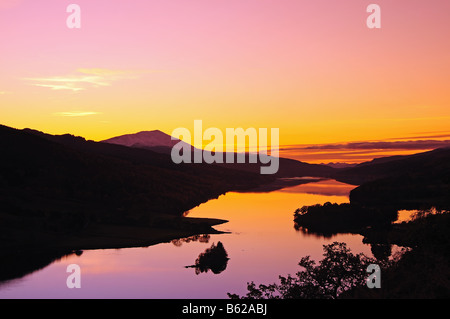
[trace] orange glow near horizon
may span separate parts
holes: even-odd
[[[168,2],[141,0],[132,1],[77,1],[82,10],[82,28],[75,31],[65,25],[67,4],[50,1],[15,0],[0,3],[0,35],[2,39],[0,65],[0,124],[18,128],[32,128],[52,134],[73,134],[97,141],[120,135],[158,129],[168,134],[178,127],[193,129],[193,120],[202,119],[205,127],[228,128],[280,128],[280,145],[340,143],[354,141],[383,140],[417,135],[421,132],[438,133],[450,128],[450,21],[448,17],[450,2],[443,0],[428,3],[419,0],[377,1],[382,9],[382,29],[376,30],[368,29],[365,23],[367,4],[356,1],[309,1],[287,0],[281,4],[266,0],[186,1],[176,0]]]

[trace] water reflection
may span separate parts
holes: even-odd
[[[13,285],[0,289],[0,298],[183,298],[226,298],[226,292],[245,293],[248,281],[259,283],[274,282],[280,274],[295,273],[298,269],[298,262],[302,256],[310,255],[313,260],[320,260],[323,256],[323,245],[335,241],[346,242],[353,252],[371,255],[370,247],[362,243],[362,235],[344,234],[322,239],[293,230],[293,213],[296,208],[306,205],[329,202],[348,203],[348,192],[354,187],[329,180],[315,183],[310,183],[268,193],[241,193],[231,192],[209,201],[191,210],[188,216],[196,218],[216,218],[230,221],[214,227],[222,233],[216,234],[195,236],[143,248],[132,248],[116,250],[86,250],[80,258],[73,254],[49,265],[40,271],[35,272]],[[79,264],[83,272],[83,289],[69,291],[65,284],[67,277],[66,266],[73,263]],[[213,264],[205,262],[207,253],[214,242],[217,247],[219,240],[227,253],[220,263]],[[228,262],[228,256],[232,257],[233,262]],[[188,270],[185,265],[192,265]]]
[[[56,252],[51,251],[37,252],[33,250],[23,250],[8,250],[0,252],[0,260],[2,261],[0,264],[0,286],[33,273],[48,266],[53,263],[71,255],[75,255],[79,256],[83,253],[81,251],[71,252]]]
[[[203,273],[207,273],[210,269],[213,274],[219,274],[224,271],[227,267],[228,261],[229,260],[228,255],[222,243],[219,241],[216,246],[213,242],[211,247],[207,249],[202,253],[197,258],[194,265],[190,266],[186,266],[186,268],[195,268],[196,275]]]
[[[318,237],[330,238],[337,234],[350,233],[363,235],[363,243],[370,245],[372,255],[377,259],[381,261],[387,260],[392,254],[392,249],[393,245],[388,241],[389,234],[392,229],[393,222],[397,219],[399,214],[395,208],[387,206],[377,207],[378,206],[368,207],[349,203],[337,204],[333,204],[328,202],[322,205],[303,206],[302,208],[296,210],[294,214],[294,228],[299,231],[305,234],[315,235]]]
[[[330,239],[338,233],[333,233],[317,231],[318,230],[311,231],[307,228],[300,225],[295,221],[294,222],[294,228],[296,231],[301,233],[306,236],[310,236],[314,237],[318,239]]]
[[[399,224],[404,222],[408,222],[420,219],[420,218],[424,218],[428,216],[433,215],[448,213],[449,211],[443,209],[435,208],[437,207],[432,207],[428,209],[417,210],[419,209],[411,210],[399,210],[398,213],[398,218],[396,222],[394,223]]]
[[[175,246],[180,247],[185,243],[196,242],[205,243],[209,243],[210,238],[211,238],[210,234],[203,234],[201,235],[196,235],[185,238],[181,238],[172,240],[171,243]]]
[[[356,187],[353,185],[342,183],[335,180],[330,179],[326,179],[319,182],[315,182],[305,183],[296,187],[289,187],[281,189],[280,192],[286,193],[299,194],[324,195],[322,196],[343,196],[347,197],[351,190]]]

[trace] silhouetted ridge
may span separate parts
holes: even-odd
[[[232,170],[210,165],[177,165],[172,162],[170,156],[146,150],[90,141],[66,134],[55,136],[32,130],[19,130],[0,125],[0,147],[3,151],[0,160],[0,244],[31,243],[57,236],[66,236],[80,232],[92,225],[104,225],[108,224],[146,226],[161,228],[176,228],[175,222],[163,216],[178,217],[191,208],[229,191],[255,187],[272,179],[267,176]],[[200,222],[190,227],[201,227]]]
[[[150,131],[143,131],[133,134],[128,134],[111,138],[101,142],[105,143],[121,145],[131,147],[141,148],[164,147],[169,147],[171,148],[175,145],[181,141],[178,139],[174,139],[169,135],[159,130],[154,130]]]
[[[115,137],[102,141],[104,143],[118,144],[135,148],[146,149],[165,154],[171,154],[173,146],[180,142],[187,148],[191,149],[191,162],[194,162],[194,150],[198,150],[189,144],[179,140],[171,140],[171,136],[157,130],[152,131],[145,131],[134,134],[129,134]],[[275,176],[278,177],[303,177],[307,176],[322,177],[329,177],[336,173],[335,168],[321,164],[310,164],[287,158],[279,158],[279,169]],[[245,154],[245,163],[237,163],[237,154],[233,153],[234,159],[234,163],[225,163],[227,154],[219,152],[223,164],[212,164],[236,170],[260,174],[261,166],[267,166],[267,164],[263,163],[258,159],[257,163],[250,163],[249,154]],[[200,149],[204,153],[210,153],[208,152]]]
[[[449,195],[450,191],[450,148],[443,148],[407,156],[390,157],[374,160],[340,172],[334,176],[341,181],[361,185],[350,192],[350,202],[368,205],[393,205],[399,208],[426,208],[432,206],[439,206],[448,207],[450,203]]]

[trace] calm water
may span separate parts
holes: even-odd
[[[304,234],[294,229],[293,214],[296,209],[304,205],[322,204],[328,201],[339,203],[348,202],[348,193],[354,187],[331,180],[297,186],[268,193],[228,193],[215,200],[211,200],[190,211],[189,217],[209,217],[230,220],[225,224],[217,226],[218,230],[230,233],[215,235],[199,240],[184,240],[142,248],[84,251],[81,256],[71,255],[25,277],[0,285],[0,298],[168,298],[173,299],[196,298],[227,298],[226,292],[245,294],[248,281],[268,284],[278,281],[278,275],[294,274],[299,270],[298,263],[302,256],[310,255],[316,260],[322,259],[322,245],[337,241],[345,241],[354,253],[363,252],[371,257],[370,246],[363,244],[361,235],[342,234],[327,238]],[[225,270],[217,275],[211,272],[196,274],[194,268],[184,268],[194,263],[199,254],[218,241],[222,242],[230,258]],[[67,274],[66,269],[68,264],[78,264],[81,268],[81,289],[68,289],[66,285]]]

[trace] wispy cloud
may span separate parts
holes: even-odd
[[[87,112],[75,111],[73,112],[61,112],[53,113],[54,116],[67,117],[80,117],[96,115],[103,114],[99,112]]]
[[[58,76],[35,78],[25,78],[25,80],[30,81],[32,85],[40,87],[49,88],[52,90],[66,90],[76,92],[88,89],[108,86],[112,85],[113,82],[125,79],[134,79],[138,78],[140,74],[149,73],[146,71],[116,70],[97,68],[93,68],[89,69],[85,68],[80,68],[73,74],[65,76]]]
[[[86,89],[82,87],[79,87],[73,83],[67,82],[66,82],[62,84],[36,84],[32,84],[35,86],[47,88],[49,88],[53,90],[69,90],[75,92],[81,91]],[[50,81],[52,80],[46,79],[41,79],[41,81]]]
[[[425,140],[399,141],[371,141],[355,142],[336,144],[308,145],[297,145],[287,146],[283,148],[286,150],[417,150],[430,149],[442,147],[446,147],[450,146],[450,140],[430,140]]]

